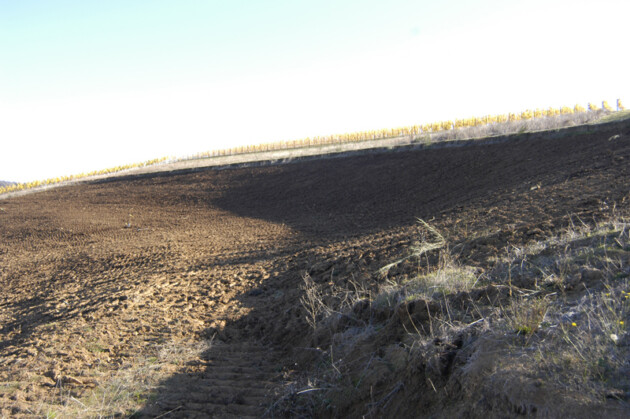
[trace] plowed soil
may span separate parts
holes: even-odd
[[[455,242],[489,232],[518,243],[549,234],[570,222],[570,217],[603,217],[614,208],[630,204],[630,129],[626,123],[601,126],[590,133],[550,137],[543,133],[523,139],[517,136],[501,143],[436,149],[396,151],[249,168],[211,169],[127,176],[0,200],[0,417],[40,416],[45,402],[51,406],[80,399],[141,357],[152,357],[166,343],[209,340],[210,348],[174,368],[161,384],[157,396],[146,401],[138,416],[201,417],[261,417],[294,371],[301,370],[290,355],[301,349],[308,330],[300,300],[304,273],[353,277],[369,275],[407,252],[417,233],[416,219],[425,219]],[[469,257],[482,263],[506,245],[490,241],[468,248]]]

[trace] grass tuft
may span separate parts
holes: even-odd
[[[36,411],[32,412],[35,416],[50,418],[63,417],[91,418],[96,417],[132,417],[149,402],[155,398],[160,382],[172,374],[177,367],[188,361],[196,358],[209,348],[210,342],[188,342],[174,341],[155,348],[155,355],[136,358],[125,364],[112,374],[104,371],[95,370],[87,372],[84,383],[93,382],[91,388],[83,389],[67,386],[63,380],[58,381],[58,391],[56,397],[50,400],[42,400]]]
[[[471,387],[471,400],[486,398],[489,403],[508,404],[514,412],[542,412],[554,416],[576,405],[599,406],[611,398],[625,404],[630,401],[630,258],[630,224],[626,218],[614,215],[608,222],[586,222],[575,217],[566,229],[558,234],[515,245],[508,243],[490,266],[481,267],[449,249],[464,247],[465,243],[450,243],[433,227],[420,219],[420,239],[407,256],[388,265],[374,275],[381,281],[378,292],[370,293],[363,288],[345,289],[340,285],[325,287],[310,278],[305,279],[303,305],[310,314],[310,322],[317,343],[324,343],[328,349],[317,348],[321,361],[293,392],[274,406],[307,415],[338,415],[358,409],[371,416],[385,415],[389,403],[404,388],[406,379],[415,388],[424,388],[421,399],[427,404],[452,405],[463,401],[449,398],[453,388]],[[399,280],[393,267],[414,258],[418,265],[418,275]],[[344,317],[361,320],[343,323],[334,320]]]

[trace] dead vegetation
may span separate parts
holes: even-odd
[[[548,117],[528,119],[481,126],[462,128],[451,131],[439,132],[431,135],[430,141],[461,140],[475,138],[483,138],[495,136],[552,130],[556,130],[581,125],[595,123],[618,114],[617,118],[622,118],[625,112],[610,112],[603,110],[596,110],[587,112],[567,114],[562,114]]]
[[[81,184],[2,200],[0,218],[0,417],[56,416],[217,417],[359,417],[507,417],[521,414],[545,416],[627,416],[627,299],[630,133],[627,121],[587,129],[511,137],[504,141],[472,142],[460,147],[409,148],[402,152],[369,153],[277,165],[145,175]],[[171,356],[161,351],[182,349]]]
[[[157,345],[150,351],[151,356],[146,355],[132,358],[121,364],[113,374],[106,364],[98,363],[88,366],[80,375],[72,376],[64,373],[61,369],[55,368],[43,375],[28,370],[16,371],[14,375],[16,381],[1,383],[3,392],[10,394],[13,399],[18,400],[22,398],[36,385],[47,386],[52,390],[48,396],[35,401],[26,413],[34,417],[56,418],[71,417],[127,417],[132,416],[142,409],[145,405],[156,397],[156,391],[161,381],[190,361],[195,359],[212,345],[210,341],[173,341],[168,343]],[[103,352],[104,348],[97,343],[91,343],[90,351]]]
[[[491,267],[468,266],[449,246],[456,248],[466,243],[449,243],[432,227],[421,219],[419,229],[421,239],[408,256],[380,271],[381,276],[406,260],[415,260],[417,272],[402,280],[400,273],[371,278],[380,291],[369,292],[370,285],[349,280],[347,289],[337,285],[319,288],[310,277],[305,278],[303,306],[313,331],[311,351],[307,355],[314,368],[287,388],[286,394],[274,406],[274,414],[307,417],[349,417],[473,416],[498,414],[555,416],[569,412],[582,418],[600,410],[612,418],[626,415],[630,398],[630,335],[626,326],[630,320],[630,244],[628,219],[618,215],[607,222],[573,224],[559,235],[529,242],[520,247],[508,247]]]

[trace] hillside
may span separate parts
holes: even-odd
[[[12,182],[4,181],[0,180],[0,187],[2,187],[9,186],[14,184],[14,182]]]
[[[528,416],[626,417],[630,411],[628,304],[630,268],[630,121],[620,121],[580,130],[512,136],[492,141],[431,148],[412,147],[254,167],[201,168],[109,178],[0,200],[0,415],[4,417],[85,417],[134,414],[138,417],[363,417],[493,417]]]
[[[428,124],[325,136],[214,150],[181,157],[164,157],[87,172],[0,186],[0,199],[86,181],[91,181],[123,175],[175,171],[204,167],[227,167],[275,164],[289,161],[357,154],[395,148],[399,151],[410,148],[429,148],[465,145],[472,141],[499,142],[516,134],[531,136],[547,130],[546,135],[573,135],[590,130],[592,125],[622,121],[630,117],[630,111],[625,111],[618,100],[616,112],[604,101],[601,110],[590,103],[588,110],[577,104],[573,110],[567,107],[556,109],[525,111],[520,114],[494,115]]]

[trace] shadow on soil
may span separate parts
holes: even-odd
[[[371,233],[399,226],[412,224],[417,217],[426,219],[437,216],[442,211],[458,211],[458,204],[478,202],[489,209],[494,203],[493,195],[502,195],[509,191],[519,193],[541,185],[548,186],[586,175],[610,164],[626,164],[630,156],[628,150],[629,137],[609,140],[619,129],[613,128],[608,132],[599,132],[595,135],[578,135],[554,139],[532,138],[522,141],[515,139],[501,144],[481,145],[444,149],[381,153],[335,159],[319,160],[270,167],[235,169],[231,177],[231,187],[211,200],[210,204],[245,217],[258,218],[287,225],[314,240],[320,240],[325,237],[337,240],[348,234]]]
[[[302,249],[296,254],[288,249],[277,249],[276,260],[269,270],[275,273],[270,278],[259,281],[259,285],[235,296],[228,304],[237,304],[248,309],[248,315],[229,321],[222,328],[209,328],[202,335],[211,342],[211,347],[200,356],[201,360],[184,366],[181,371],[162,382],[151,402],[133,417],[210,417],[233,418],[263,417],[268,414],[268,408],[283,391],[290,371],[296,368],[287,357],[296,345],[301,344],[306,335],[307,326],[299,301],[303,293],[301,287],[304,270],[311,260],[316,260],[316,249]],[[235,257],[232,261],[225,259],[220,263],[231,264],[255,263],[260,260],[258,255],[243,255]],[[296,261],[294,266],[289,260]]]
[[[337,259],[358,258],[363,249],[354,248],[348,254],[340,250],[354,239],[369,243],[371,235],[387,230],[402,229],[396,240],[410,240],[416,217],[429,218],[442,214],[447,218],[439,222],[455,225],[461,215],[480,225],[514,220],[525,225],[547,220],[556,220],[581,208],[587,213],[596,210],[602,198],[619,199],[627,193],[616,179],[628,175],[627,163],[630,159],[630,140],[609,141],[610,132],[601,132],[594,136],[579,136],[552,140],[532,139],[525,142],[404,153],[390,153],[249,169],[233,169],[229,189],[192,192],[178,198],[198,205],[210,205],[244,217],[257,218],[288,225],[313,244],[294,253],[281,248],[273,255],[251,253],[223,259],[221,264],[242,263],[267,257],[274,259],[276,275],[261,281],[257,287],[234,297],[249,313],[219,329],[209,328],[205,334],[214,340],[213,347],[202,356],[203,362],[169,378],[162,383],[155,402],[138,413],[137,417],[191,417],[195,416],[238,417],[260,417],[284,382],[291,365],[280,357],[304,342],[306,321],[300,304],[302,277],[317,261],[328,257],[333,267]],[[601,182],[603,187],[571,194],[585,178]],[[200,178],[210,184],[215,176],[210,172],[196,172],[189,181],[199,184]],[[492,208],[499,208],[503,218],[494,219],[488,214]],[[331,255],[316,249],[326,244],[336,248]],[[176,182],[185,182],[194,174],[181,174]],[[546,195],[528,198],[528,194],[537,194],[542,185]],[[391,256],[404,249],[395,247]],[[389,259],[386,254],[374,263]],[[366,271],[373,270],[378,266],[367,266]],[[506,238],[489,236],[490,240]]]

